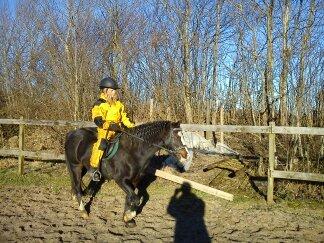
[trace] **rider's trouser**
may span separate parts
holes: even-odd
[[[104,151],[103,149],[100,149],[100,146],[103,140],[104,141],[105,139],[109,140],[115,133],[111,131],[109,131],[102,129],[98,128],[98,139],[96,143],[94,143],[90,160],[90,166],[94,168],[97,168],[99,165],[99,163],[103,155]],[[107,133],[108,131],[108,135]]]

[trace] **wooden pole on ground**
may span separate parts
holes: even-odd
[[[24,141],[25,125],[21,123],[19,126],[19,154],[18,159],[19,163],[19,167],[18,169],[19,175],[23,175],[24,171],[24,157],[23,153],[24,147]],[[20,117],[21,121],[23,121],[23,117]]]
[[[273,198],[274,180],[273,173],[274,169],[275,159],[275,133],[273,133],[273,128],[275,127],[275,123],[274,122],[270,122],[269,144],[269,158],[268,177],[268,183],[267,198],[267,202],[271,204],[272,202],[273,204]]]
[[[229,193],[227,193],[223,191],[218,190],[196,182],[177,176],[171,174],[160,170],[156,170],[155,173],[156,176],[175,182],[179,184],[183,184],[184,182],[189,183],[192,188],[196,189],[215,196],[231,201],[233,201],[233,195]]]

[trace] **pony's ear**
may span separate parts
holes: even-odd
[[[180,128],[180,126],[181,122],[179,121],[175,122],[172,122],[172,127],[175,128]]]

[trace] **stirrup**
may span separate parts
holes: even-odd
[[[92,180],[97,182],[101,180],[101,174],[99,170],[95,170],[92,174]]]

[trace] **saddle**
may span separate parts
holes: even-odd
[[[100,145],[99,149],[104,151],[102,158],[102,161],[107,161],[114,157],[114,156],[118,150],[120,142],[120,140],[121,132],[114,137],[114,138],[109,140],[105,139],[102,140]]]

